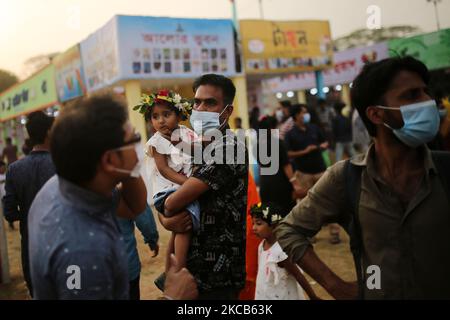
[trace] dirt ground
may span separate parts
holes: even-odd
[[[138,244],[138,249],[141,260],[142,266],[140,286],[141,286],[141,299],[146,300],[152,300],[161,296],[160,292],[153,283],[154,279],[164,270],[165,253],[170,234],[162,226],[158,225],[158,229],[160,234],[160,252],[159,256],[155,258],[151,258],[152,254],[148,246],[144,244],[143,239],[139,231],[135,231]],[[341,230],[341,237],[343,241],[337,245],[331,245],[328,241],[328,230],[324,229],[318,234],[315,248],[318,254],[325,262],[334,271],[345,280],[350,281],[355,281],[354,267],[352,258],[349,249],[348,238],[345,233]],[[0,300],[25,300],[30,299],[22,274],[20,258],[20,235],[18,229],[18,225],[16,222],[16,230],[7,230],[8,253],[9,257],[11,281],[9,284],[0,284]],[[310,279],[311,285],[322,299],[331,299],[331,297],[316,283]]]

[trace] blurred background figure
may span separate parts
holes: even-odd
[[[234,120],[234,126],[235,130],[239,129],[243,129],[242,126],[242,119],[240,117],[236,117]]]
[[[250,128],[255,129],[257,129],[258,125],[258,123],[260,115],[260,110],[258,106],[254,106],[252,110],[250,112],[249,116]]]
[[[284,140],[286,135],[289,131],[291,131],[294,126],[294,121],[291,116],[291,109],[292,105],[290,101],[288,100],[284,100],[286,101],[281,101],[280,104],[281,108],[277,110],[276,115],[277,121],[278,119],[279,136],[281,140]]]
[[[29,155],[9,165],[6,176],[5,189],[5,194],[3,198],[4,217],[9,222],[20,221],[19,225],[21,237],[21,247],[22,269],[25,281],[29,290],[30,296],[33,296],[33,289],[30,272],[28,234],[28,212],[35,197],[45,183],[56,173],[50,153],[50,139],[49,134],[54,121],[54,118],[41,111],[37,111],[30,114],[27,118],[26,129],[34,147]]]
[[[428,147],[432,150],[441,151],[450,151],[450,115],[449,117],[450,104],[448,99],[448,95],[446,96],[442,91],[438,91],[435,95],[435,99],[439,110],[440,120],[440,128],[438,133],[434,140],[428,143]]]
[[[316,111],[319,119],[319,125],[325,135],[326,140],[329,142],[329,148],[334,149],[334,140],[332,128],[332,122],[336,115],[334,109],[328,104],[326,100],[320,98],[317,103],[317,107]]]
[[[18,158],[17,153],[18,151],[17,146],[13,145],[12,143],[12,139],[9,137],[7,137],[6,140],[6,145],[3,151],[2,156],[2,160],[6,159],[8,166],[15,162]]]
[[[0,199],[2,199],[5,194],[5,190],[6,172],[6,164],[4,161],[0,160]],[[10,230],[15,230],[14,223],[13,221],[8,221],[8,223]],[[4,216],[3,209],[4,211],[2,204],[0,207],[2,211],[2,213],[0,216]]]
[[[144,239],[145,244],[149,246],[151,252],[153,252],[152,258],[158,257],[159,251],[159,243],[158,245],[159,235],[153,214],[149,206],[147,204],[146,210],[134,219],[130,219],[118,218],[119,226],[122,233],[128,257],[129,292],[129,296],[130,300],[140,300],[140,282],[141,264],[137,248],[137,243],[135,235],[135,226],[140,231]]]
[[[336,115],[332,122],[333,133],[336,143],[335,149],[336,155],[336,162],[343,160],[344,151],[348,157],[353,157],[354,153],[355,154],[352,141],[352,125],[351,120],[348,116],[344,116],[343,113],[344,107],[346,107],[346,104],[342,102],[336,102],[334,105]]]
[[[317,182],[322,176],[326,170],[327,166],[323,155],[323,151],[328,149],[329,144],[322,130],[316,125],[311,123],[311,116],[306,105],[299,104],[291,107],[291,112],[295,125],[293,129],[286,134],[285,142],[289,158],[294,161],[295,175],[301,190],[306,194]],[[329,224],[330,244],[336,244],[340,243],[340,238],[339,234],[340,230],[337,224]]]
[[[262,175],[260,171],[260,197],[263,202],[268,202],[275,203],[288,213],[296,205],[296,199],[301,199],[306,195],[306,191],[301,188],[299,183],[295,177],[293,167],[289,161],[288,152],[284,142],[277,137],[274,133],[277,123],[277,119],[270,116],[266,116],[260,121],[258,133],[258,163],[261,169],[272,165],[274,161],[278,161],[279,165],[276,175]],[[267,156],[272,159],[270,163],[263,163],[259,150],[262,146],[267,146]],[[278,149],[272,148],[278,144]],[[267,134],[263,135],[264,129]]]

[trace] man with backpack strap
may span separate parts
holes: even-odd
[[[435,103],[428,94],[429,72],[424,64],[410,57],[399,58],[391,58],[365,66],[353,83],[351,95],[353,104],[357,109],[374,142],[366,153],[347,161],[341,161],[329,169],[308,194],[280,224],[276,231],[279,242],[285,252],[331,294],[335,299],[450,299],[450,155],[446,153],[432,153],[425,144],[433,139],[439,129],[439,113]],[[350,236],[350,244],[355,261],[358,285],[343,281],[318,258],[308,240],[318,233],[324,224],[339,222]]]

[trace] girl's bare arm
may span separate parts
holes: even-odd
[[[164,178],[165,178],[174,183],[181,185],[188,179],[187,177],[177,172],[168,166],[167,156],[162,154],[158,153],[154,147],[152,147],[152,153],[158,170]]]

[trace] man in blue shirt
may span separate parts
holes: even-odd
[[[31,276],[34,286],[34,299],[128,299],[129,291],[126,251],[116,217],[134,218],[146,208],[146,189],[143,181],[139,174],[141,158],[138,152],[142,150],[140,136],[136,134],[128,119],[127,111],[123,104],[108,96],[98,96],[81,100],[63,110],[55,123],[51,133],[50,147],[57,174],[46,183],[36,197],[30,209],[28,220]]]
[[[39,111],[30,114],[28,117],[26,127],[28,134],[34,146],[30,154],[24,158],[9,165],[6,175],[5,190],[5,195],[3,199],[5,219],[9,222],[20,220],[21,246],[21,254],[23,275],[31,296],[33,296],[33,292],[29,265],[28,242],[28,232],[27,219],[29,209],[36,195],[42,187],[55,173],[55,169],[49,151],[49,132],[54,121],[54,118],[49,116],[43,112]]]
[[[158,240],[159,236],[153,214],[148,204],[144,212],[134,219],[130,219],[118,218],[119,224],[124,240],[128,257],[129,293],[130,300],[140,300],[140,287],[139,283],[140,279],[141,265],[137,248],[137,244],[135,234],[135,226],[137,227],[144,237],[144,242],[149,245],[150,248],[154,253],[152,257],[155,258],[159,252]]]

